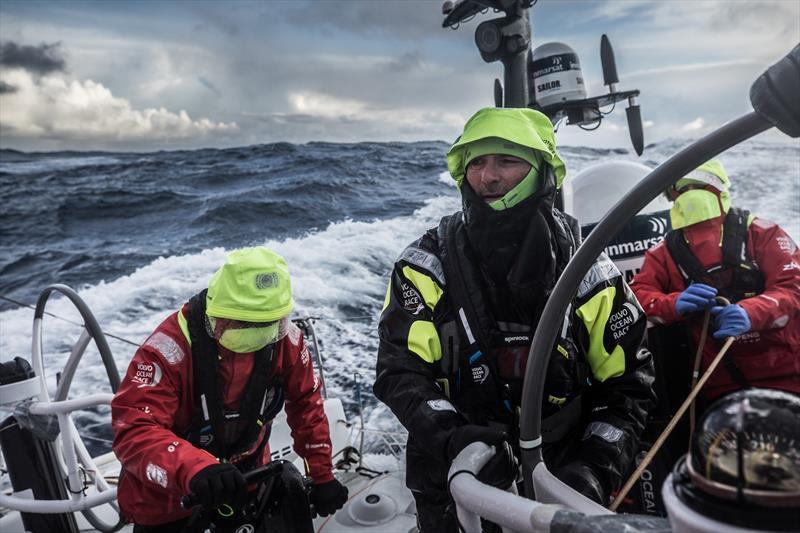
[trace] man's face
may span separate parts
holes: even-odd
[[[500,154],[491,154],[477,157],[470,162],[466,170],[466,179],[475,192],[488,203],[498,200],[522,181],[530,171],[532,165],[521,159],[513,156]]]

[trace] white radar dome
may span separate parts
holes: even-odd
[[[572,177],[568,177],[564,184],[564,203],[565,211],[578,219],[581,226],[582,235],[585,239],[597,223],[612,207],[653,169],[643,164],[631,161],[608,161],[589,166]],[[660,194],[634,217],[625,226],[606,246],[605,252],[625,275],[629,281],[641,267],[646,250],[659,243],[670,228],[669,211],[670,203]]]
[[[541,44],[533,52],[530,84],[533,84],[536,103],[542,108],[556,103],[574,100],[582,100],[586,98],[586,90],[578,56],[572,48],[565,44],[557,42]]]

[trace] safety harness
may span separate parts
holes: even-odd
[[[502,378],[498,366],[498,352],[515,347],[523,350],[526,360],[535,324],[510,332],[507,324],[498,322],[491,313],[484,280],[475,260],[470,255],[462,212],[441,219],[436,232],[451,310],[456,319],[440,326],[440,337],[443,347],[440,367],[446,377],[437,380],[447,396],[458,405],[473,423],[505,426],[514,436],[519,420],[519,407],[515,399],[520,396],[522,379],[512,384]],[[574,394],[585,382],[585,370],[581,373],[576,367],[580,366],[569,326],[569,320],[565,317],[565,324],[554,350],[548,375],[566,376],[570,383],[567,388]],[[560,403],[542,423],[543,439],[547,442],[557,441],[578,424],[581,414],[581,397],[579,393],[567,401],[566,390],[564,396],[556,401]],[[555,233],[560,255],[565,265],[580,242],[577,227],[554,216],[555,223],[562,225]],[[559,260],[559,271],[564,268]],[[584,376],[575,378],[576,373]],[[466,340],[465,347],[460,340]],[[571,368],[563,368],[566,363]]]
[[[755,263],[748,259],[747,248],[748,225],[749,211],[732,207],[727,214],[724,222],[721,247],[722,251],[722,262],[705,269],[689,247],[682,230],[670,231],[665,238],[670,255],[677,264],[687,286],[693,282],[705,283],[717,289],[719,295],[724,297],[732,303],[760,294],[764,289],[764,277]],[[750,382],[731,356],[724,360],[724,367],[735,382],[742,387],[750,387]]]
[[[764,289],[764,277],[757,267],[748,257],[747,251],[748,219],[749,211],[731,207],[724,221],[721,247],[722,251],[722,262],[707,269],[703,267],[701,263],[690,249],[682,230],[670,231],[665,238],[667,247],[671,256],[676,263],[687,285],[693,282],[705,283],[716,288],[719,294],[734,303],[740,300],[760,294]]]
[[[231,462],[238,462],[247,457],[256,461],[269,440],[270,423],[283,407],[284,400],[283,387],[280,379],[271,375],[275,345],[271,344],[254,354],[254,364],[252,372],[244,391],[237,411],[229,411],[224,408],[223,395],[218,378],[218,363],[220,358],[216,343],[207,332],[205,322],[206,300],[206,289],[189,300],[186,318],[191,341],[194,399],[195,409],[191,423],[184,437],[196,447],[204,449],[216,457]],[[257,447],[253,448],[266,425],[266,430]]]

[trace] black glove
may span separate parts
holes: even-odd
[[[348,489],[341,484],[338,480],[334,479],[330,481],[314,485],[312,491],[311,498],[316,514],[323,516],[327,516],[333,513],[344,505],[348,498]]]
[[[483,468],[479,472],[477,476],[478,480],[489,485],[505,490],[509,488],[516,479],[519,469],[517,460],[509,443],[504,441],[502,444],[496,446],[497,450],[495,454]]]
[[[559,479],[580,493],[598,503],[605,506],[607,503],[607,495],[593,467],[581,461],[573,461],[562,466],[556,469],[555,474]]]
[[[482,442],[491,446],[493,445],[498,446],[507,439],[506,433],[500,430],[484,426],[470,424],[455,428],[448,439],[447,450],[448,461],[452,461],[465,447],[474,442]]]
[[[477,478],[484,483],[506,490],[516,478],[518,471],[518,464],[511,447],[506,440],[507,434],[500,430],[478,425],[465,425],[455,429],[448,440],[448,457],[451,462],[465,447],[474,442],[482,442],[488,445],[496,447],[496,453],[482,469],[478,474]]]
[[[189,490],[196,495],[198,501],[204,508],[213,509],[225,503],[234,505],[245,501],[247,484],[242,474],[232,463],[221,463],[208,466],[198,472],[189,482]]]

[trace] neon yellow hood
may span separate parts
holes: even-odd
[[[718,217],[722,214],[727,214],[731,205],[729,189],[730,181],[724,168],[719,160],[713,159],[708,161],[677,181],[674,187],[678,190],[688,185],[711,185],[718,193],[707,190],[695,189],[683,192],[675,199],[670,211],[672,229],[678,229]]]
[[[288,268],[285,260],[274,252],[264,247],[254,247],[234,251],[229,254],[225,263],[212,277],[209,283],[206,301],[206,314],[211,317],[226,318],[250,322],[267,322],[277,320],[289,315],[294,305]]]
[[[552,124],[545,115],[535,110],[524,108],[484,108],[475,113],[466,123],[462,134],[452,146],[447,154],[448,170],[460,188],[465,176],[469,144],[486,138],[495,137],[532,149],[541,155],[542,159],[553,168],[556,179],[556,187],[560,187],[566,174],[566,167],[556,151],[555,140]]]

